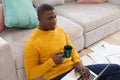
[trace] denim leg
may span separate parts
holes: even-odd
[[[98,80],[120,80],[120,65],[114,64],[110,64],[109,66],[100,77]],[[94,65],[85,66],[88,68],[98,75],[108,64],[96,64]]]
[[[110,75],[107,79],[108,80],[120,80],[120,65],[114,64],[110,66],[109,65]]]

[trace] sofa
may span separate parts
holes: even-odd
[[[57,25],[58,25],[64,28],[68,34],[70,38],[70,39],[75,46],[78,51],[81,51],[82,49],[87,47],[99,40],[100,40],[111,34],[116,32],[120,30],[120,0],[108,0],[104,3],[100,4],[93,4],[95,3],[87,4],[79,4],[75,1],[77,0],[65,0],[65,3],[63,4],[58,5],[54,5],[54,9],[55,8],[58,15],[57,18]],[[29,35],[35,28],[33,29],[12,28],[8,28],[1,32],[0,33],[0,80],[26,80],[23,63],[23,57],[24,59],[23,52],[23,48],[24,44],[27,39]],[[40,77],[39,80],[42,80]]]
[[[120,11],[118,6],[115,6],[119,4],[117,3],[120,3],[120,1],[118,0],[107,0],[105,3],[101,4],[77,4],[76,1],[72,0],[73,1],[69,1],[64,5],[56,6],[55,9],[56,7],[56,12],[60,15],[82,26],[83,30],[84,30],[83,34],[84,38],[84,47],[88,47],[88,46],[105,37],[117,31],[118,29],[119,31],[120,25],[119,27],[120,23],[120,13],[119,15]],[[115,4],[115,2],[118,4],[114,5],[113,4]],[[113,1],[114,3],[112,4]]]

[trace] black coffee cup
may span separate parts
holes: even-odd
[[[64,48],[64,54],[66,58],[69,58],[71,56],[72,50],[72,46],[70,45],[65,45]]]

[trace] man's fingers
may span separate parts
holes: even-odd
[[[88,69],[85,69],[84,71],[85,73],[83,75],[85,79],[86,80],[88,80],[90,75],[90,73]]]
[[[64,53],[62,52],[57,54],[59,57],[64,57]]]
[[[75,67],[77,71],[81,74],[82,78],[82,80],[88,80],[89,78],[89,70],[80,63],[76,63]]]
[[[61,58],[62,62],[64,59],[65,58]]]
[[[85,72],[83,69],[79,69],[80,74],[83,75]]]
[[[85,69],[87,68],[81,68],[83,69],[79,69],[79,72],[82,76],[82,80],[88,80],[89,78],[89,74],[90,76],[89,70]]]
[[[62,52],[61,52],[54,54],[52,57],[53,61],[57,64],[61,64],[64,60],[64,57],[61,56],[63,56]]]

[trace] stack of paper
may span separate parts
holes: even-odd
[[[82,57],[81,58],[83,65],[87,66],[86,65],[96,64],[96,62],[87,55],[86,55]]]
[[[113,63],[120,64],[120,46],[109,44],[105,42],[103,42],[101,43],[96,46],[90,49],[93,51],[93,52],[89,54],[88,55],[94,60],[95,60],[96,63]]]

